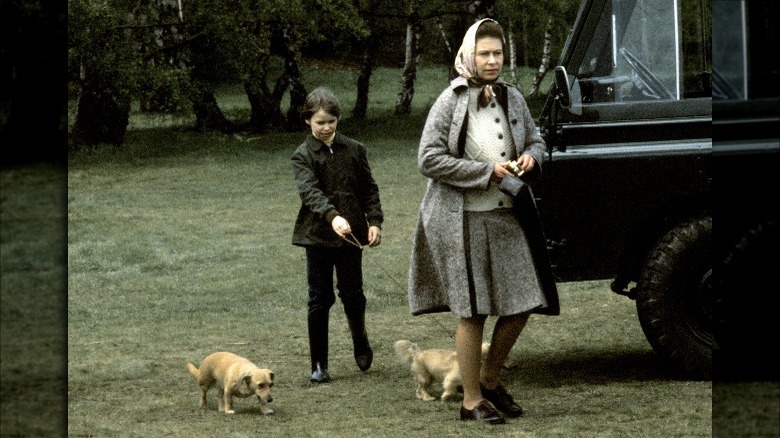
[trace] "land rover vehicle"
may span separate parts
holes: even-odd
[[[539,128],[548,145],[544,177],[534,190],[544,225],[553,268],[558,281],[612,279],[611,290],[635,300],[638,318],[647,340],[666,364],[692,378],[707,379],[713,376],[713,352],[726,352],[733,363],[766,363],[767,357],[775,357],[762,339],[777,328],[777,298],[766,289],[778,278],[776,191],[770,175],[778,169],[779,71],[777,58],[758,49],[780,43],[769,18],[778,16],[775,2],[719,0],[583,0],[555,71],[555,78],[539,120]]]
[[[575,281],[612,278],[611,290],[636,300],[638,319],[649,344],[667,362],[695,378],[711,377],[713,344],[712,293],[713,172],[712,167],[712,0],[583,0],[555,71],[555,79],[538,123],[549,149],[542,182],[534,189],[544,226],[553,268],[558,281]]]

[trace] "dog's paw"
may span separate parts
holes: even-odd
[[[227,410],[225,411],[227,415],[228,414],[235,414],[235,411],[231,409],[232,410]]]
[[[261,408],[261,412],[265,415],[268,415],[273,413],[274,412],[273,409],[269,408]]]
[[[519,366],[519,362],[515,359],[510,358],[506,360],[502,366],[505,369],[510,370],[515,368]]]

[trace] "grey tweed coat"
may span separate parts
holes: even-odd
[[[468,300],[468,292],[464,239],[464,189],[487,188],[493,171],[493,164],[461,158],[468,101],[468,82],[464,77],[459,77],[451,81],[450,86],[440,94],[430,111],[421,138],[418,153],[418,169],[429,179],[420,207],[414,234],[408,281],[408,299],[411,313],[416,315],[450,310],[450,294],[463,294],[456,301]],[[546,244],[536,206],[530,191],[524,191],[525,195],[514,201],[514,208],[528,239],[533,260],[527,262],[535,266],[548,303],[547,307],[535,309],[536,313],[555,315],[560,314],[557,290],[552,274],[546,248]],[[518,156],[524,153],[532,155],[536,162],[533,173],[538,178],[541,172],[545,143],[537,132],[527,104],[517,89],[498,80],[504,92],[500,94]]]

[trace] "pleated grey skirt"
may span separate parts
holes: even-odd
[[[452,311],[459,316],[468,317],[479,315],[503,316],[516,314],[547,306],[526,237],[517,219],[509,208],[482,212],[465,211],[464,226],[464,234],[469,287],[469,303],[462,300],[451,300]]]

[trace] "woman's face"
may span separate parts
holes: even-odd
[[[498,78],[502,71],[504,59],[502,42],[500,39],[492,37],[483,37],[476,42],[475,55],[477,77],[486,81],[492,81]]]
[[[334,116],[321,109],[314,113],[311,119],[306,120],[306,122],[311,128],[313,136],[322,141],[327,141],[336,130],[338,121],[337,117]]]

